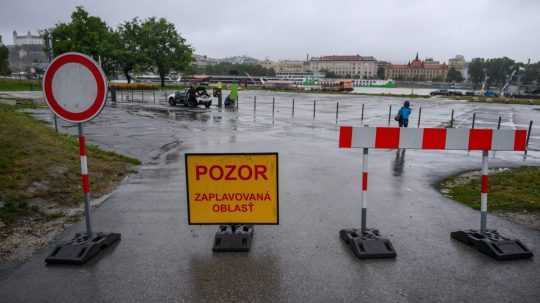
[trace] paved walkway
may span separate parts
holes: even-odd
[[[341,228],[360,226],[360,151],[337,149],[337,129],[335,123],[335,102],[340,96],[321,96],[320,113],[313,122],[310,95],[296,95],[296,118],[290,119],[290,94],[279,95],[277,116],[272,127],[271,95],[258,97],[257,114],[254,118],[250,102],[240,103],[240,113],[215,111],[198,113],[180,111],[174,120],[161,113],[134,109],[107,107],[101,116],[86,127],[89,140],[104,147],[139,157],[144,163],[138,172],[121,185],[101,207],[93,211],[94,230],[121,232],[122,241],[99,260],[82,267],[45,266],[43,261],[50,249],[39,250],[31,260],[17,267],[3,270],[0,275],[0,302],[360,302],[537,302],[540,295],[540,263],[537,259],[513,262],[497,262],[451,239],[450,232],[465,228],[478,228],[480,217],[478,212],[442,197],[432,185],[448,174],[480,167],[480,153],[414,151],[409,149],[403,158],[396,159],[396,151],[375,151],[370,154],[370,179],[368,226],[377,228],[391,240],[399,256],[394,260],[357,260],[337,236]],[[249,253],[214,254],[210,251],[216,226],[187,226],[183,152],[243,152],[247,151],[277,151],[280,158],[280,226],[256,226],[253,247]],[[493,126],[500,111],[504,116],[505,127],[526,124],[528,119],[535,118],[539,121],[540,113],[523,106],[477,105],[458,102],[422,102],[425,126],[435,126],[445,121],[451,108],[455,108],[458,125],[468,125],[473,110],[479,112],[479,123]],[[388,104],[393,102],[396,110],[400,99],[356,97],[358,100],[341,100],[343,107],[342,123],[357,124],[360,111],[360,101],[367,102],[366,121],[374,126],[386,122]],[[540,255],[540,232],[510,222],[490,215],[487,224],[506,235],[520,239]],[[490,166],[522,165],[521,155],[500,152]],[[68,229],[58,240],[67,239],[83,228],[83,223]],[[540,164],[538,153],[532,152],[527,164]],[[250,92],[243,92],[243,99],[249,99]],[[75,128],[63,128],[72,133]]]

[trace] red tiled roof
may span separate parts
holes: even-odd
[[[426,62],[413,60],[411,63],[407,64],[391,64],[390,67],[392,69],[431,69],[429,70],[447,69],[448,67],[445,63],[441,64],[426,64],[424,63]]]

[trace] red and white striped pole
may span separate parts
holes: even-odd
[[[84,135],[82,122],[78,124],[79,136],[79,148],[80,156],[81,174],[81,178],[83,193],[84,197],[85,217],[87,232],[87,237],[90,238],[92,237],[92,232],[90,216],[90,211],[89,194],[90,190],[89,185],[88,169],[87,165],[86,146],[85,137]]]
[[[482,156],[482,165],[481,188],[481,226],[480,230],[483,234],[486,230],[487,213],[488,183],[488,151],[484,149]]]
[[[366,232],[367,220],[367,199],[368,177],[368,148],[363,148],[362,165],[362,187],[361,198],[362,216],[361,229],[362,233]]]

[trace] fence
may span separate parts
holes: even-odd
[[[166,104],[168,101],[168,96],[176,91],[172,89],[154,89],[119,89],[109,90],[107,101],[114,103],[128,103],[151,104]]]
[[[303,96],[296,98],[292,96],[288,98],[271,96],[241,95],[236,108],[239,113],[252,115],[254,120],[258,117],[269,118],[273,126],[281,120],[292,120],[315,121],[319,123],[331,123],[337,125],[343,123],[354,123],[362,125],[370,120],[370,124],[375,120],[377,125],[385,122],[389,126],[396,122],[392,121],[399,110],[399,104],[388,104],[385,114],[380,104],[363,102],[347,96],[342,99],[315,98],[308,100]],[[168,105],[168,96],[172,94],[177,90],[160,88],[158,89],[116,89],[116,103],[128,103],[143,104]],[[473,128],[478,126],[478,116],[476,112],[466,118],[470,124],[456,124],[455,110],[452,108],[448,113],[447,119],[442,118],[437,121],[436,125],[448,128],[463,127],[467,126]],[[434,125],[432,120],[425,120],[430,114],[430,108],[425,109],[419,101],[420,105],[415,108],[409,122],[409,127],[421,128],[425,123]],[[497,130],[502,128],[502,115],[498,114]],[[114,91],[109,91],[108,101],[114,103],[112,95]],[[530,134],[533,126],[533,121],[529,121],[528,134]],[[530,135],[527,139],[528,143]]]

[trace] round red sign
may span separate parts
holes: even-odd
[[[70,122],[77,123],[81,123],[91,120],[99,114],[105,105],[107,94],[107,80],[105,75],[97,63],[91,58],[83,54],[74,52],[68,52],[57,57],[52,61],[47,69],[43,78],[43,90],[45,99],[50,109],[61,118]]]

